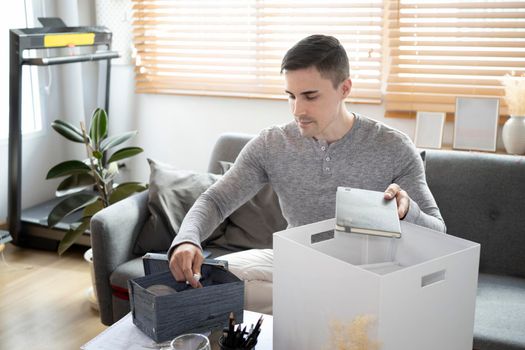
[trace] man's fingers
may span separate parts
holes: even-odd
[[[192,251],[191,247],[181,247],[181,249],[175,252],[178,268],[182,271],[182,277],[179,281],[188,281],[194,288],[196,285],[193,281],[193,272],[192,268],[194,256],[194,252]]]
[[[392,184],[390,184],[385,191],[384,194],[385,199],[390,199],[394,198],[401,189],[399,185],[394,183]]]
[[[193,288],[197,288],[201,285],[200,284],[197,278],[201,279],[200,278],[200,277],[193,273],[193,270],[190,268],[186,268],[188,269],[183,269],[184,277],[184,278],[186,281],[186,283],[190,284]]]
[[[200,271],[203,260],[202,254],[199,248],[192,245],[188,245],[185,249],[181,251],[179,255],[180,259],[180,266],[182,270],[183,275],[183,279],[194,288],[198,288],[203,286],[199,283],[200,277]]]
[[[398,215],[400,219],[403,219],[406,215],[408,211],[410,202],[409,197],[406,191],[402,190],[400,190],[396,198],[398,207]]]
[[[192,244],[182,244],[176,248],[170,259],[170,269],[176,280],[179,282],[185,281],[193,287],[195,288],[200,287],[199,278],[195,278],[195,275],[200,275],[200,269],[203,261],[203,257],[199,247]]]
[[[202,286],[200,282],[199,281],[202,275],[201,274],[201,267],[204,259],[203,256],[200,251],[197,251],[193,260],[193,269],[192,267],[193,275],[193,279],[196,283],[195,282],[196,285],[189,283],[195,288],[201,288]]]
[[[403,219],[406,215],[409,209],[410,201],[409,197],[406,191],[402,190],[398,184],[394,183],[388,186],[384,193],[384,199],[390,199],[396,198],[396,201],[398,209],[398,215],[400,219]]]
[[[202,253],[201,254],[200,250],[196,252],[196,253],[193,260],[193,264],[192,266],[194,275],[195,274],[200,274],[201,272],[201,267],[204,260]]]
[[[184,281],[184,275],[175,255],[175,253],[173,253],[170,259],[170,262],[169,267],[177,282]]]

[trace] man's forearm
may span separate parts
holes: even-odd
[[[175,247],[183,243],[191,243],[199,247],[201,247],[200,243],[207,238],[220,223],[222,220],[216,204],[210,197],[203,193],[194,204],[185,217],[182,223],[179,231],[175,237],[168,252],[169,256]]]

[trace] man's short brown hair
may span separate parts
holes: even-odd
[[[285,71],[291,71],[313,67],[317,69],[322,77],[330,79],[335,89],[345,80],[349,77],[349,61],[345,50],[339,41],[335,37],[317,34],[306,37],[290,48],[283,58],[281,66],[281,74]]]

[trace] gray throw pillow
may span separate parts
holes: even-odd
[[[257,248],[256,249],[272,248],[273,237],[273,233],[285,229],[287,225],[282,213],[277,196],[270,185],[265,185],[255,196],[232,213],[226,221],[225,231],[223,236],[214,241],[209,242],[210,246],[216,245],[234,251]],[[220,161],[220,166],[224,173],[230,169],[233,163]]]
[[[219,179],[221,175],[176,169],[171,166],[148,159],[151,171],[150,176],[148,206],[151,215],[147,220],[142,230],[139,234],[134,249],[134,253],[140,255],[150,252],[164,252],[169,248],[173,239],[177,233],[184,217],[199,196],[209,187]]]
[[[423,162],[423,166],[425,170],[426,168],[426,150],[421,150],[419,151],[420,155],[420,156]]]

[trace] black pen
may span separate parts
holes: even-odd
[[[253,331],[253,335],[252,340],[255,344],[256,340],[257,342],[257,338],[260,332],[260,328],[262,324],[263,320],[263,316],[261,314],[261,316],[257,322],[255,327]]]
[[[261,316],[257,322],[255,328],[254,327],[254,332],[258,331],[262,324],[263,320],[263,316],[261,314]]]
[[[243,347],[245,341],[244,336],[245,333],[246,335],[246,325],[240,332],[240,334],[238,338],[237,345],[239,347]],[[241,325],[239,325],[239,330],[241,327]]]
[[[233,342],[232,344],[234,331],[235,320],[233,312],[230,312],[229,319],[229,326],[228,330],[227,345],[229,346],[233,346]]]
[[[262,315],[257,322],[255,327],[253,327],[253,323],[250,332],[246,340],[246,348],[248,348],[248,349],[256,343],[257,337],[260,331],[259,330],[260,327],[262,323]]]
[[[241,324],[239,324],[235,332],[234,341],[234,347],[238,347],[240,342],[240,340],[242,337],[241,328]]]

